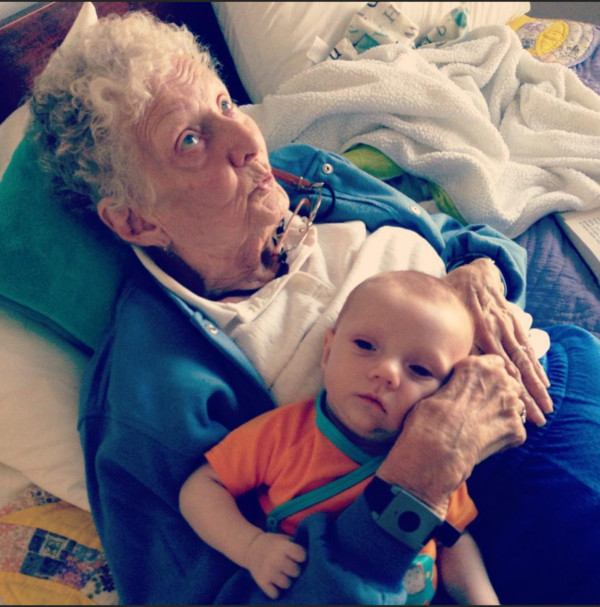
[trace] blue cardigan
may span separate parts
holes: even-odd
[[[203,462],[203,453],[233,428],[276,405],[245,355],[213,322],[164,289],[141,267],[122,292],[111,330],[95,354],[87,372],[81,396],[79,426],[85,457],[89,496],[93,514],[122,602],[130,604],[176,604],[207,603],[242,604],[270,602],[247,574],[201,541],[183,519],[178,508],[178,492],[186,477]],[[302,145],[290,145],[271,154],[272,165],[314,182],[325,181],[324,197],[317,221],[336,222],[361,219],[371,231],[389,223],[416,230],[437,249],[449,269],[479,256],[491,257],[502,270],[509,299],[524,304],[525,250],[487,226],[464,227],[444,214],[431,216],[406,196],[354,167],[343,158]],[[321,514],[308,517],[298,530],[298,539],[307,547],[309,558],[302,575],[279,601],[296,604],[375,604],[399,599],[399,582],[416,553],[386,535],[373,523],[362,496],[334,521]],[[292,188],[288,188],[293,205],[300,196]]]

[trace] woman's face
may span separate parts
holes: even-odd
[[[135,134],[140,152],[141,167],[155,187],[157,200],[151,211],[143,213],[143,218],[162,229],[163,245],[166,238],[175,254],[202,276],[206,289],[214,294],[235,288],[258,288],[273,278],[274,270],[269,253],[272,249],[272,236],[289,205],[288,197],[272,176],[264,139],[256,124],[233,104],[225,86],[213,71],[187,58],[179,58],[172,76],[158,91],[143,120],[136,128]]]

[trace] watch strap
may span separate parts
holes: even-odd
[[[439,518],[435,512],[415,496],[398,486],[390,484],[375,476],[365,490],[365,498],[375,521],[380,527],[400,541],[413,548],[418,549],[427,543],[430,539],[435,538],[445,546],[450,547],[459,539],[461,532],[455,527],[446,521]]]

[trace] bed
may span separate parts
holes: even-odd
[[[556,211],[599,207],[600,95],[600,28],[592,24],[529,17],[529,2],[479,3],[371,3],[402,14],[402,27],[386,31],[394,44],[378,42],[367,25],[354,40],[359,11],[365,19],[364,3],[232,3],[61,2],[39,3],[0,26],[0,257],[0,604],[117,604],[119,599],[89,511],[77,424],[77,399],[82,372],[112,313],[111,306],[132,261],[131,254],[105,235],[90,234],[80,219],[71,217],[49,203],[48,185],[26,135],[28,90],[53,50],[109,12],[148,9],[162,18],[186,24],[213,50],[234,99],[261,124],[270,145],[298,141],[314,143],[343,154],[363,168],[408,193],[429,210],[439,209],[472,222],[489,220],[528,250],[528,286],[526,307],[536,328],[565,322],[579,325],[600,336],[600,285],[552,216]],[[370,90],[372,99],[358,111],[365,58],[385,63],[393,49],[397,67],[410,75],[426,64],[444,73],[448,91],[474,99],[472,107],[497,125],[484,125],[491,135],[472,136],[473,126],[459,132],[481,156],[471,162],[474,171],[456,175],[454,147],[430,159],[405,143],[413,134],[389,121],[389,101]],[[549,91],[554,100],[546,125],[538,116],[533,165],[522,160],[527,151],[496,140],[514,108],[504,87],[489,76],[482,96],[462,72],[453,72],[462,61],[479,74],[491,68],[481,61],[475,70],[473,56],[486,44],[493,49],[499,66],[510,63],[533,90]],[[498,165],[496,154],[509,163],[510,182],[519,174],[526,187],[501,192],[501,204],[495,209],[487,183],[476,181],[477,162]],[[461,198],[465,190],[482,190],[481,196]],[[405,98],[403,113],[409,114],[415,99]],[[332,95],[338,95],[335,114],[330,111]],[[374,88],[387,77],[374,73]],[[517,82],[512,94],[526,95]],[[577,120],[583,111],[585,130]],[[502,42],[506,58],[497,54]]]

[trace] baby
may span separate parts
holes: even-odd
[[[180,491],[180,505],[183,516],[205,541],[251,573],[258,586],[273,600],[299,576],[306,555],[303,547],[290,539],[302,519],[315,512],[338,513],[359,496],[373,477],[375,470],[402,430],[404,420],[416,403],[434,393],[450,376],[455,365],[472,351],[474,332],[472,317],[460,299],[445,281],[417,271],[396,271],[379,274],[362,282],[349,295],[333,328],[326,330],[322,358],[324,388],[319,397],[284,406],[263,414],[233,431],[206,454],[208,462],[190,475]],[[398,588],[399,600],[413,604],[430,602],[437,585],[437,558],[446,589],[458,603],[487,604],[498,603],[475,542],[465,531],[452,548],[438,548],[434,539],[425,544]],[[451,498],[446,521],[463,530],[477,515],[464,483]],[[249,521],[240,510],[235,499],[256,488],[266,519],[260,527]]]

